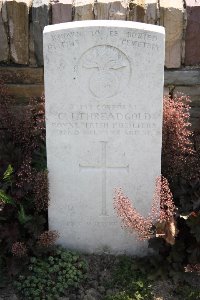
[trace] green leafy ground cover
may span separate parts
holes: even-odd
[[[31,257],[27,268],[29,272],[26,272],[25,275],[20,275],[16,281],[15,279],[14,285],[19,292],[25,299],[34,300],[41,300],[45,299],[49,300],[58,299],[63,293],[65,289],[78,287],[80,281],[84,279],[86,268],[86,263],[75,253],[67,251],[62,248],[58,248],[54,251],[53,251],[51,256],[47,256],[43,258]]]
[[[183,273],[178,280],[173,278],[169,279],[168,274],[165,274],[165,280],[171,283],[170,294],[160,281],[161,292],[160,289],[157,294],[162,295],[163,298],[156,298],[155,288],[157,279],[155,280],[150,279],[152,274],[150,271],[151,265],[149,262],[149,257],[141,258],[136,258],[124,256],[115,257],[113,256],[88,256],[82,257],[76,253],[68,251],[59,247],[53,252],[51,256],[39,259],[35,257],[31,257],[28,265],[23,274],[19,275],[18,279],[13,283],[18,293],[19,299],[41,300],[66,299],[73,299],[76,294],[76,299],[107,300],[153,300],[157,299],[170,300],[178,300],[182,299],[195,300],[200,299],[200,289],[197,284],[200,283],[200,279],[198,275]],[[105,276],[105,270],[107,276],[98,277],[103,271]],[[191,276],[196,285],[195,287],[191,282]],[[93,294],[86,293],[92,290]],[[95,289],[91,289],[94,285],[96,283]],[[99,291],[101,286],[101,293]]]

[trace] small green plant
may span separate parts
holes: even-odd
[[[135,259],[130,257],[123,256],[125,257],[121,257],[120,261],[113,274],[113,280],[111,284],[115,286],[120,291],[116,294],[107,296],[104,300],[149,300],[153,299],[153,296],[151,287],[151,283],[140,269],[140,263],[139,259]]]
[[[60,247],[58,247],[52,255],[41,258],[31,257],[30,262],[28,266],[28,272],[24,275],[20,275],[14,284],[19,293],[27,299],[34,300],[52,300],[57,299],[63,294],[64,290],[71,288],[77,288],[80,281],[85,278],[85,274],[87,267],[86,263],[80,258],[78,254],[68,251]]]

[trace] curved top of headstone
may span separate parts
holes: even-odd
[[[161,26],[136,22],[129,21],[113,20],[87,20],[85,21],[79,21],[63,23],[53,25],[49,25],[44,28],[44,34],[50,32],[54,31],[67,29],[74,28],[95,27],[100,27],[98,26],[105,27],[113,27],[128,28],[132,28],[142,30],[152,31],[165,34],[165,28]]]

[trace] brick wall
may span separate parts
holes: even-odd
[[[192,118],[193,128],[200,130],[200,17],[200,0],[125,0],[121,1],[107,0],[56,0],[52,1],[48,0],[4,0],[0,0],[0,73],[5,79],[8,86],[8,90],[11,95],[14,95],[19,103],[25,100],[31,96],[39,96],[43,90],[43,63],[42,34],[44,26],[61,22],[65,22],[81,20],[107,19],[114,20],[125,20],[142,22],[164,26],[166,30],[165,87],[165,93],[181,91],[191,96],[192,100],[192,108],[191,112]]]

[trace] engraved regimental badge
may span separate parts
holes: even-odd
[[[108,45],[100,45],[91,48],[86,51],[80,58],[78,64],[78,74],[81,88],[84,90],[87,89],[94,97],[101,98],[109,98],[114,96],[121,92],[127,85],[129,81],[131,72],[130,63],[126,55],[122,51],[115,47]]]

